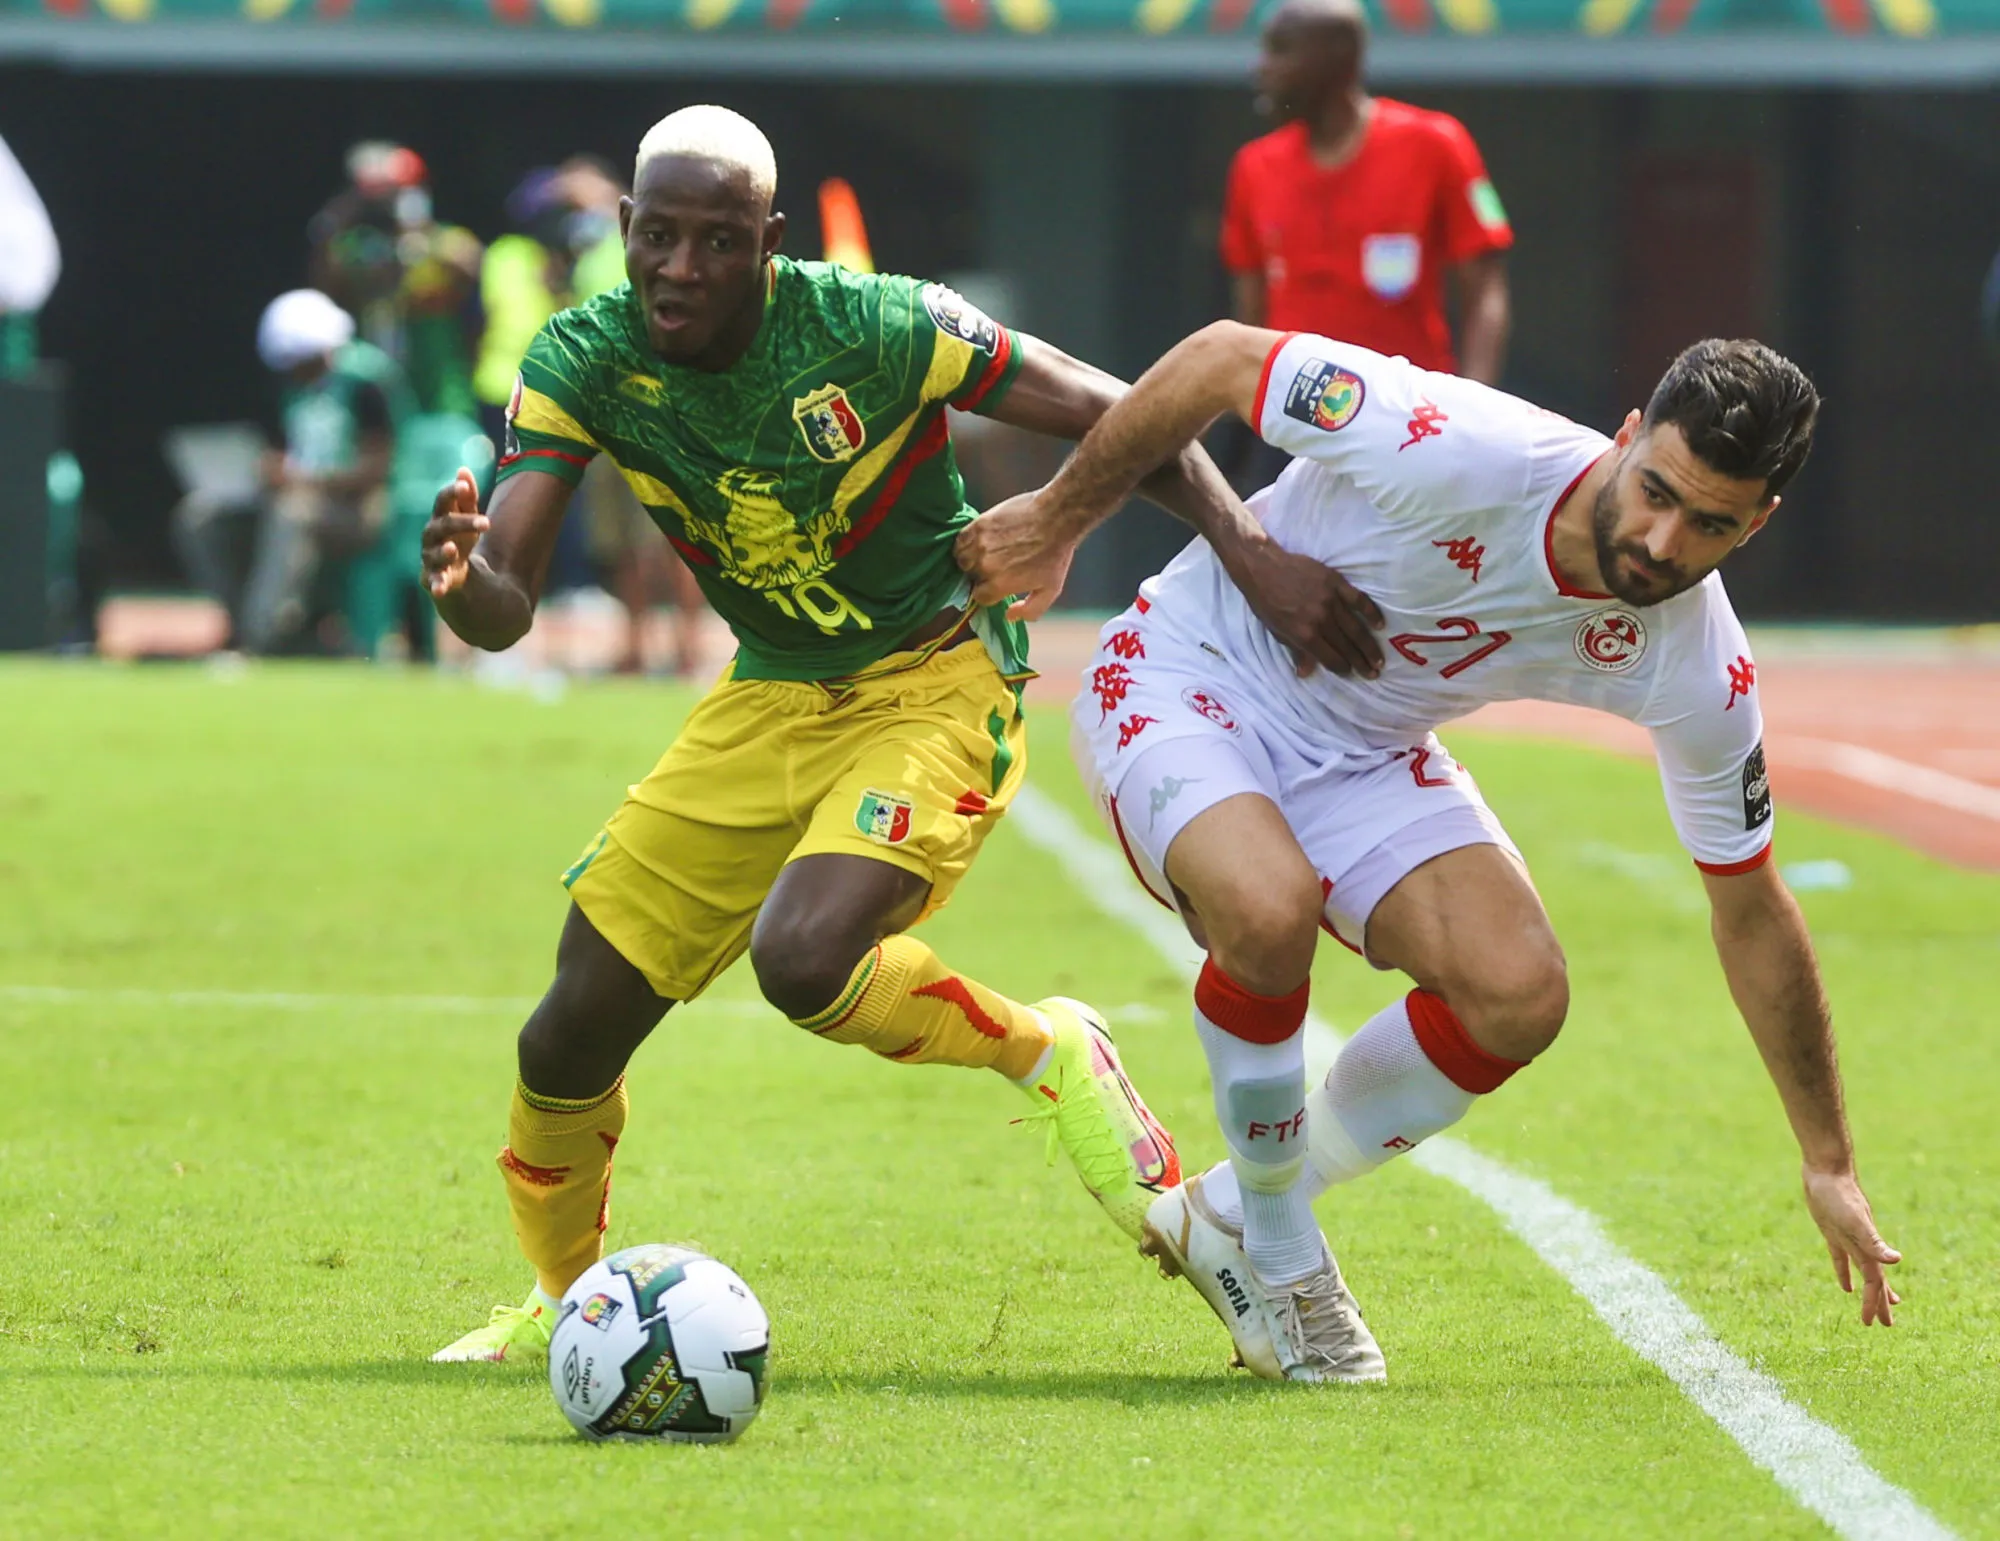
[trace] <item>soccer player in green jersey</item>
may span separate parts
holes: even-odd
[[[629,1057],[673,1004],[693,999],[747,949],[764,997],[809,1034],[904,1062],[990,1067],[1021,1087],[1114,1222],[1135,1237],[1149,1198],[1179,1178],[1172,1142],[1133,1089],[1095,1012],[1059,997],[1024,1006],[950,968],[909,929],[944,903],[1023,780],[1026,743],[1018,689],[1027,672],[1024,627],[1000,608],[973,608],[953,543],[973,520],[951,452],[947,406],[1069,438],[1081,437],[1124,388],[1108,376],[993,322],[942,286],[779,257],[785,219],[771,210],[776,163],[756,126],[723,108],[694,107],[665,118],[644,139],[622,220],[630,283],[549,321],[523,361],[495,491],[483,513],[469,473],[442,492],[423,540],[426,577],[440,616],[470,644],[500,650],[527,633],[569,492],[593,456],[611,458],[736,634],[738,655],[665,754],[563,876],[571,898],[552,984],[518,1036],[519,1076],[499,1163],[535,1290],[434,1357],[497,1360],[545,1350],[560,1294],[600,1254]],[[1153,476],[1146,492],[1208,535],[1280,636],[1335,668],[1361,658],[1351,589],[1270,543],[1197,448]]]

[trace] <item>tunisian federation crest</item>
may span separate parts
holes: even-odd
[[[829,383],[794,400],[793,415],[809,450],[816,459],[829,464],[843,463],[854,457],[865,444],[865,427],[841,386]]]

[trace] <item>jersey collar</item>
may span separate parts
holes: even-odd
[[[1543,539],[1543,552],[1548,572],[1558,593],[1564,597],[1593,601],[1613,600],[1615,595],[1584,590],[1569,584],[1560,571],[1553,554],[1553,526],[1556,518],[1591,470],[1613,451],[1607,448],[1591,459],[1570,482],[1552,506],[1544,522]]]

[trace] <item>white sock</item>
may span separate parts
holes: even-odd
[[[1426,1054],[1411,1024],[1406,1000],[1398,1000],[1365,1023],[1347,1042],[1312,1101],[1309,1184],[1315,1196],[1333,1184],[1363,1175],[1462,1119],[1477,1098],[1451,1080]]]
[[[1014,1084],[1032,1093],[1051,1064],[1054,1052],[1054,1036],[1052,1027],[1041,1013],[1034,1013],[1042,1023],[1045,1030],[1049,1033],[1050,1041],[1038,1059],[1032,1071],[1024,1078],[1015,1080]]]
[[[1197,1008],[1193,1018],[1210,1067],[1216,1110],[1242,1189],[1245,1250],[1260,1280],[1279,1286],[1308,1278],[1323,1266],[1323,1247],[1305,1184],[1307,1151],[1303,1030],[1276,1044],[1255,1044],[1222,1029]]]
[[[1313,1091],[1307,1103],[1308,1166],[1299,1186],[1311,1197],[1372,1170],[1461,1119],[1477,1098],[1450,1080],[1430,1059],[1415,1036],[1405,1001],[1399,1000],[1372,1018],[1347,1041],[1325,1081]],[[1233,1161],[1214,1169],[1203,1180],[1202,1195],[1222,1220],[1236,1226],[1246,1222],[1245,1194]]]

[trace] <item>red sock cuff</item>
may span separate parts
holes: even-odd
[[[1493,1092],[1526,1063],[1502,1058],[1482,1049],[1471,1037],[1462,1023],[1441,996],[1415,989],[1406,998],[1406,1007],[1416,1041],[1433,1064],[1452,1082],[1466,1092],[1481,1095]]]
[[[1241,987],[1210,960],[1205,960],[1195,985],[1195,1006],[1204,1018],[1225,1032],[1251,1043],[1268,1045],[1285,1042],[1301,1030],[1306,1011],[1310,985],[1309,980],[1287,995],[1276,997],[1258,995]]]

